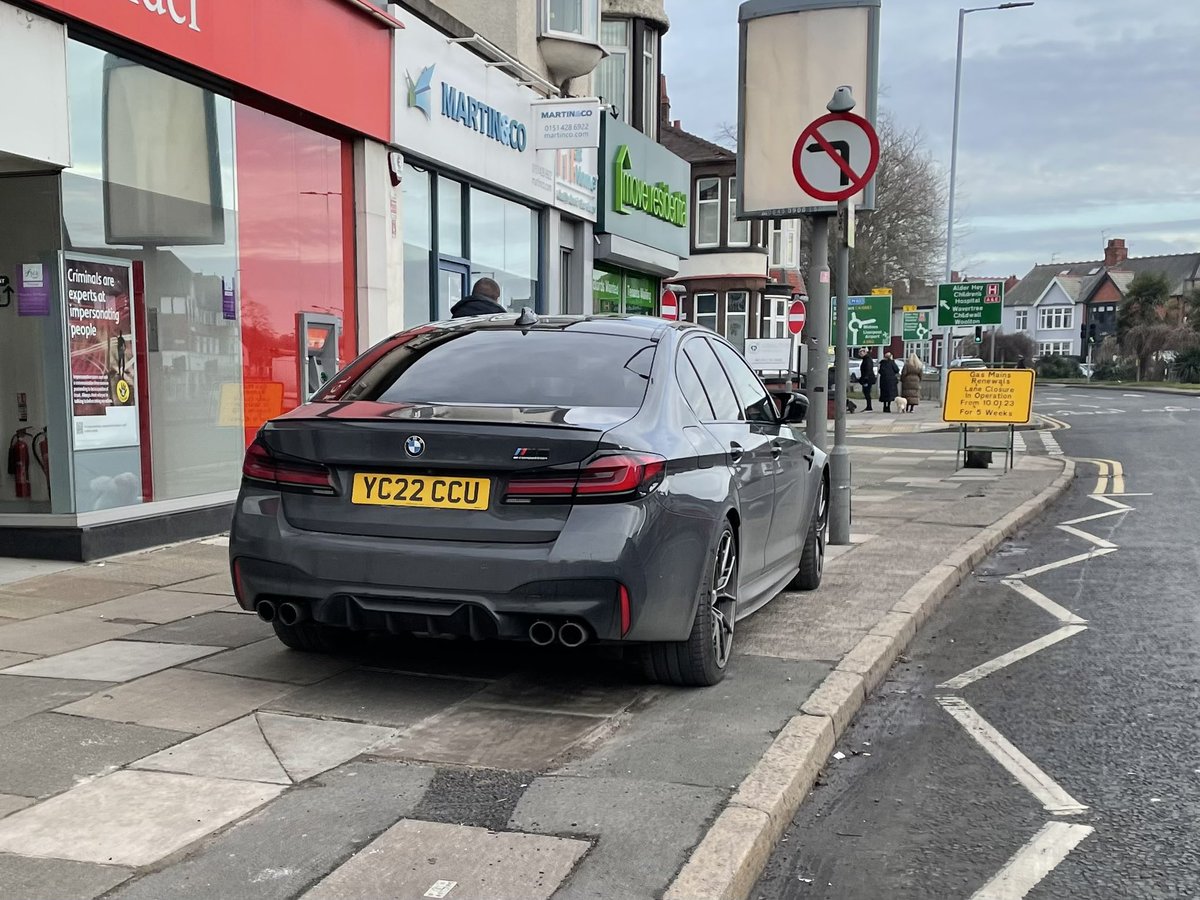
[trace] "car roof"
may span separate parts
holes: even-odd
[[[513,313],[498,314],[446,320],[419,327],[423,331],[435,330],[449,332],[460,331],[511,330],[553,331],[569,331],[639,338],[658,341],[668,332],[696,329],[700,327],[692,323],[670,321],[655,317],[636,315],[552,315],[538,316],[536,323],[527,326],[517,325],[521,314]]]

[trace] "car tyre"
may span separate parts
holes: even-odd
[[[651,680],[664,684],[680,686],[709,686],[719,683],[724,677],[731,657],[736,613],[738,581],[738,549],[737,538],[731,523],[725,521],[700,588],[696,613],[688,639],[680,642],[663,642],[650,645],[644,650],[643,663],[646,676]]]
[[[828,528],[829,506],[829,487],[828,480],[823,478],[815,510],[805,540],[799,570],[788,587],[793,590],[811,591],[817,589],[821,584],[825,559]]]
[[[353,648],[358,642],[359,635],[347,629],[335,627],[309,621],[288,625],[283,624],[277,618],[271,623],[277,638],[286,646],[297,651],[316,653],[339,653]]]

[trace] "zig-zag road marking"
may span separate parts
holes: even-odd
[[[1085,620],[1055,602],[1023,581],[1011,579],[1005,579],[1001,583],[1024,596],[1064,624],[1069,625],[1079,625],[1088,624]]]
[[[1009,861],[1000,872],[972,896],[971,900],[1017,900],[1024,897],[1067,857],[1073,849],[1095,831],[1091,826],[1061,822],[1049,822],[1040,829]]]
[[[1113,508],[1104,512],[1080,517],[1058,525],[1060,530],[1093,544],[1096,549],[1010,576],[1001,582],[1034,603],[1063,624],[1054,631],[982,664],[939,685],[939,689],[956,691],[1087,629],[1087,622],[1029,585],[1026,580],[1037,575],[1115,552],[1119,545],[1074,526],[1128,512],[1134,509],[1113,497],[1127,497],[1122,464],[1114,460],[1092,459],[1098,470],[1097,484],[1091,498]],[[1086,838],[1095,831],[1092,827],[1061,822],[1049,822],[1025,844],[991,880],[972,896],[972,900],[1021,900],[1032,890]],[[1077,801],[958,696],[938,696],[936,701],[958,722],[971,737],[1054,815],[1073,815],[1085,812],[1089,807]]]
[[[1083,624],[1072,624],[1063,626],[1057,630],[1025,644],[938,685],[939,689],[960,690],[968,685],[1046,648],[1086,630],[1087,626]]]
[[[937,701],[991,757],[1002,766],[1040,802],[1045,810],[1055,815],[1075,815],[1086,811],[1088,807],[1076,800],[1038,767],[960,697],[936,697]]]

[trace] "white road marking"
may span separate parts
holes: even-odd
[[[1026,579],[1056,569],[1116,552],[1116,548],[1099,548],[1094,550],[1052,563],[1031,569],[1009,576],[1013,579]]]
[[[1090,826],[1061,822],[1049,822],[1028,841],[991,880],[972,896],[971,900],[1021,900],[1036,886],[1085,839],[1095,830]]]
[[[1064,523],[1062,525],[1075,525],[1113,516],[1132,511],[1133,507],[1124,507],[1122,508],[1116,508],[1103,512],[1077,518]],[[1094,499],[1102,499],[1099,496]]]
[[[1122,397],[1131,398],[1136,398],[1141,399],[1144,395],[1136,393],[1124,393]]]
[[[960,690],[970,684],[994,673],[1055,644],[1086,630],[1088,626],[1081,624],[1062,625],[1062,627],[1042,637],[1023,645],[969,670],[939,685],[941,689]]]
[[[1064,524],[1056,526],[1061,530],[1094,544],[1098,547],[1108,549],[1117,549],[1118,545],[1105,539],[1096,536],[1067,524]]]
[[[1088,495],[1093,499],[1111,506],[1120,511],[1129,511],[1134,508],[1118,501],[1114,500],[1103,494],[1093,494]],[[1064,523],[1068,525],[1073,523]]]
[[[991,757],[1003,767],[1038,800],[1048,812],[1057,815],[1074,815],[1086,811],[1089,807],[1078,802],[1031,761],[994,728],[965,701],[958,697],[938,697],[937,701]]]
[[[1017,580],[1005,579],[1002,583],[1028,599],[1065,625],[1082,625],[1088,623],[1084,619],[1057,603],[1025,582]]]

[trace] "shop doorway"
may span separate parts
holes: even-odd
[[[438,287],[438,320],[450,319],[453,306],[468,295],[470,288],[468,284],[470,274],[469,265],[442,260],[439,265]]]
[[[14,174],[0,177],[0,208],[9,213],[0,218],[0,433],[5,443],[5,465],[0,474],[0,513],[51,512],[51,475],[56,461],[61,472],[66,457],[62,452],[66,434],[63,421],[60,312],[56,300],[61,233],[59,217],[59,181],[56,174]],[[0,168],[17,167],[22,161],[0,154]],[[58,422],[49,421],[58,412]]]

